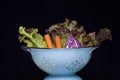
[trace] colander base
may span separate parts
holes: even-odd
[[[66,75],[54,76],[48,75],[50,76],[45,77],[44,80],[82,80],[82,78],[76,75]]]

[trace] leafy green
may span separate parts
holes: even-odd
[[[105,40],[109,40],[112,41],[112,36],[111,31],[107,28],[102,28],[104,29],[100,29],[100,30],[97,34],[95,38],[97,42],[97,46],[98,45]]]
[[[80,39],[79,38],[82,33],[85,33],[85,31],[83,27],[83,26],[77,24],[77,21],[71,21],[68,19],[64,19],[66,20],[62,23],[57,23],[53,25],[50,26],[49,29],[46,30],[47,33],[51,34],[51,35],[53,39],[54,42],[54,36],[56,35],[60,35],[61,40],[63,48],[65,46],[67,38],[69,37],[67,36],[72,36],[76,38],[76,39]]]
[[[42,35],[41,36],[38,32],[38,29],[34,28],[36,29],[31,28],[27,29],[25,27],[21,26],[19,28],[20,37],[19,38],[20,42],[23,42],[27,44],[27,47],[33,47],[42,48],[46,48],[47,47],[46,43],[43,38]]]
[[[81,34],[79,38],[78,37],[79,42],[81,42],[84,47],[95,46],[97,42],[95,38],[96,37],[96,33],[94,32],[90,32],[92,33],[85,34]]]
[[[52,38],[53,45],[55,48],[56,43],[55,45],[55,39],[54,39],[56,35],[60,36],[61,41],[62,45],[62,48],[65,48],[66,47],[66,43],[71,40],[73,42],[75,43],[77,42],[79,44],[76,45],[69,42],[70,43],[70,47],[75,47],[79,45],[81,47],[97,46],[101,44],[99,43],[103,43],[101,42],[107,39],[111,41],[112,41],[112,38],[111,31],[108,29],[107,28],[101,29],[100,30],[97,34],[97,32],[86,33],[86,32],[83,27],[83,26],[77,23],[77,21],[71,21],[68,19],[64,19],[66,20],[62,23],[58,23],[51,25],[47,30],[46,28],[46,33],[50,35]],[[26,28],[22,26],[19,27],[19,32],[20,36],[19,37],[19,41],[22,42],[26,43],[27,47],[43,48],[47,48],[47,46],[46,42],[41,34],[38,33],[38,29],[36,28]],[[71,35],[73,38],[70,38]],[[72,40],[70,39],[74,39]],[[78,41],[80,42],[78,42],[76,41]]]
[[[68,19],[64,19],[66,20],[62,23],[57,23],[55,24],[50,26],[49,29],[46,30],[47,33],[51,34],[51,35],[53,39],[54,42],[54,36],[56,35],[60,35],[62,44],[62,47],[66,47],[65,46],[68,36],[72,36],[80,42],[83,47],[93,46],[96,45],[97,41],[95,40],[96,34],[95,32],[89,33],[87,34],[82,25],[78,24],[80,25],[78,25],[77,21],[71,21]]]

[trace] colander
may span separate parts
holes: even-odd
[[[29,51],[31,53],[32,57],[32,59],[37,66],[38,67],[45,72],[49,74],[49,76],[45,77],[44,80],[81,80],[83,79],[79,76],[78,76],[74,74],[84,68],[89,61],[92,55],[92,51],[96,48],[94,47],[88,47],[86,48],[54,48],[50,49],[46,48],[26,48],[25,50]]]

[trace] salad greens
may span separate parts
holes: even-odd
[[[62,23],[58,23],[53,25],[49,27],[50,28],[45,31],[50,34],[51,34],[52,38],[53,37],[56,35],[60,35],[63,48],[64,46],[65,48],[66,41],[68,37],[68,36],[72,36],[79,41],[82,46],[83,47],[92,46],[96,45],[96,41],[93,37],[88,34],[87,35],[83,27],[83,26],[77,24],[77,21],[71,21],[67,19],[64,20],[66,21]],[[94,33],[90,33],[90,34],[95,35]]]
[[[20,42],[23,42],[27,44],[27,47],[33,47],[42,48],[46,48],[47,47],[46,42],[45,42],[43,37],[41,37],[43,36],[38,33],[38,29],[28,28],[27,30],[25,27],[21,26],[19,28],[20,37],[19,38]]]
[[[47,30],[46,28],[46,33],[48,33],[44,35],[44,37],[40,34],[38,33],[38,29],[36,28],[25,28],[24,26],[20,26],[19,29],[19,41],[22,42],[26,43],[27,47],[44,48],[49,48],[48,46],[49,44],[54,47],[51,48],[56,48],[56,43],[57,43],[62,46],[59,48],[79,48],[83,47],[96,46],[100,45],[100,43],[106,39],[110,40],[111,42],[112,40],[112,38],[111,31],[108,29],[107,28],[101,29],[100,30],[97,34],[96,32],[86,33],[86,32],[82,25],[78,24],[77,21],[71,21],[68,19],[64,19],[66,20],[62,23],[58,23],[51,25]],[[55,40],[56,35],[58,40]],[[47,35],[46,39],[45,36],[45,35]]]

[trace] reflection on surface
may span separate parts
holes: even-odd
[[[50,75],[46,77],[45,76],[44,80],[82,80],[82,78],[81,78],[77,75],[69,75],[57,76]]]

